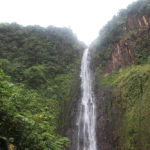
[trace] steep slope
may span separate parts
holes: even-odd
[[[72,108],[74,105],[74,100],[78,93],[79,85],[80,80],[78,78],[81,58],[83,49],[85,48],[85,45],[77,40],[77,39],[70,29],[52,27],[44,28],[37,26],[31,26],[25,27],[15,24],[0,24],[0,68],[1,66],[0,75],[0,144],[4,146],[4,142],[13,144],[20,150],[30,149],[38,150],[51,149],[55,149],[59,150],[63,149],[68,145],[69,141],[67,138],[63,137],[69,125],[70,116]],[[1,149],[5,149],[3,146]]]
[[[131,5],[125,10],[121,10],[117,16],[116,16],[100,31],[99,36],[92,44],[90,47],[91,51],[93,51],[93,58],[92,67],[95,72],[96,76],[95,88],[95,92],[97,96],[97,110],[98,114],[97,121],[97,135],[99,143],[98,145],[99,149],[107,150],[111,149],[126,150],[138,150],[148,150],[150,147],[150,130],[149,126],[150,120],[150,97],[149,92],[150,86],[150,60],[149,62],[150,54],[150,1],[149,0],[139,0]]]

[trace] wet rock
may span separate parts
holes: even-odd
[[[112,150],[113,145],[112,140],[113,136],[112,135],[113,128],[112,119],[110,115],[111,107],[110,110],[108,109],[111,105],[112,101],[112,95],[111,88],[104,87],[102,88],[96,88],[95,93],[96,97],[97,109],[97,125],[96,129],[97,137],[97,146],[98,150]]]

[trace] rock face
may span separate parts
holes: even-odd
[[[125,29],[129,31],[130,30],[132,30],[144,28],[149,26],[150,22],[150,18],[143,15],[144,16],[134,16],[136,15],[128,17],[125,27]]]
[[[136,63],[135,52],[135,50],[136,46],[141,44],[143,43],[138,43],[138,37],[146,36],[149,37],[150,35],[149,33],[150,29],[150,18],[149,18],[145,16],[131,16],[129,17],[128,17],[127,21],[124,26],[123,28],[124,30],[123,37],[124,35],[125,39],[122,39],[118,42],[113,45],[113,49],[111,55],[111,56],[106,65],[104,70],[104,74],[108,74],[113,70],[117,71],[121,68],[125,68],[126,66],[131,65]],[[149,45],[149,51],[150,49],[150,43]],[[126,37],[127,36],[129,37]]]
[[[116,71],[120,68],[124,68],[128,65],[131,64],[135,64],[136,61],[135,58],[134,52],[135,42],[132,42],[132,46],[129,45],[129,41],[127,40],[120,40],[119,43],[115,44],[114,46],[114,50],[112,51],[111,58],[108,62],[104,70],[105,75],[106,74],[113,70],[117,70]]]
[[[113,141],[112,130],[113,132],[113,126],[111,116],[110,118],[109,113],[107,108],[111,105],[112,101],[112,96],[111,89],[109,88],[97,88],[96,92],[97,106],[97,126],[96,130],[97,136],[97,144],[98,150],[110,150],[112,149]]]

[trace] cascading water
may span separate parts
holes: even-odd
[[[79,115],[77,119],[78,130],[77,145],[77,150],[97,150],[96,145],[96,135],[95,131],[96,117],[96,111],[95,100],[94,95],[92,89],[92,80],[90,66],[90,60],[89,49],[86,49],[84,52],[82,59],[81,70],[81,75],[80,73],[81,81],[82,96],[81,101],[79,107]]]

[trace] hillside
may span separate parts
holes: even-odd
[[[149,102],[150,96],[149,92],[150,88],[150,0],[140,0],[130,5],[126,10],[122,10],[100,31],[99,36],[90,46],[91,51],[93,51],[92,58],[92,67],[95,73],[96,77],[95,87],[95,91],[97,99],[97,109],[98,113],[97,122],[97,135],[99,143],[97,148],[105,150],[111,149],[118,150],[146,150],[150,149],[150,100]]]
[[[70,29],[64,28],[58,28],[50,26],[51,27],[44,28],[37,26],[30,26],[24,27],[17,24],[0,24],[0,97],[0,140],[1,148],[5,150],[6,148],[6,143],[13,144],[9,146],[16,146],[18,150],[45,150],[49,148],[52,149],[62,150],[68,145],[69,141],[64,135],[69,122],[70,113],[72,106],[73,99],[75,99],[79,86],[79,82],[78,78],[80,63],[82,52],[85,47],[83,43],[79,42]]]

